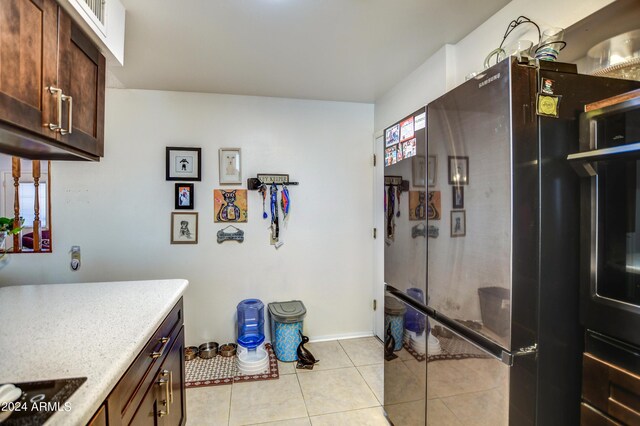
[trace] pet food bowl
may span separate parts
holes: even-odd
[[[185,361],[189,361],[194,359],[198,356],[199,352],[199,351],[198,347],[194,346],[189,346],[184,349]]]
[[[199,356],[204,359],[208,359],[213,358],[217,355],[218,351],[218,343],[216,342],[209,342],[203,344],[199,346]]]
[[[230,357],[235,355],[237,350],[237,345],[234,343],[228,343],[219,347],[219,354],[224,357]]]

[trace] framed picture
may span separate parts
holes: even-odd
[[[437,157],[434,155],[429,155],[427,161],[427,169],[426,167],[427,175],[427,185],[431,187],[436,185],[437,169]]]
[[[412,178],[414,187],[425,187],[425,184],[428,170],[425,163],[425,156],[414,156],[412,160]]]
[[[399,142],[399,125],[397,124],[385,130],[385,147],[389,147]]]
[[[175,209],[183,209],[192,210],[194,207],[194,184],[184,183],[175,183]]]
[[[468,185],[469,181],[469,157],[465,156],[449,156],[448,159],[448,180],[450,185]]]
[[[247,190],[245,189],[230,190],[218,189],[214,189],[214,222],[247,222]]]
[[[452,189],[452,208],[455,209],[463,209],[464,207],[464,187],[462,186],[453,186]]]
[[[221,148],[219,151],[219,184],[242,184],[241,173],[241,154],[239,148]]]
[[[427,220],[427,195],[425,191],[409,191],[409,221]]]
[[[201,154],[201,148],[173,147],[166,147],[166,180],[199,181],[201,180],[201,164],[200,160]]]
[[[171,229],[171,244],[197,244],[198,238],[198,212],[172,212]]]
[[[451,210],[451,237],[462,237],[466,235],[466,214],[465,210]]]

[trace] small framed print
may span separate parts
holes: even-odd
[[[201,148],[175,147],[166,147],[166,180],[199,181],[201,180],[201,164],[200,160],[201,156]]]
[[[469,185],[469,157],[465,156],[448,156],[448,183],[451,185]]]
[[[198,212],[172,212],[171,229],[171,244],[197,244],[198,240]]]
[[[175,209],[183,209],[192,210],[194,207],[194,184],[184,183],[175,183]]]
[[[219,183],[223,185],[226,184],[242,184],[241,173],[241,154],[239,148],[221,148],[219,151]]]
[[[425,157],[420,155],[421,156],[414,156],[412,160],[412,173],[413,183],[412,181],[414,187],[425,187],[425,182],[427,178],[428,169],[425,163]]]
[[[437,157],[434,155],[429,155],[427,162],[427,185],[431,187],[436,185],[437,167]]]
[[[464,207],[464,187],[462,186],[453,186],[452,189],[452,208],[455,209],[463,209]]]
[[[465,210],[452,210],[450,214],[451,214],[451,238],[458,237],[462,237],[466,235],[466,214]]]

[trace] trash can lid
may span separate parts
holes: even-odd
[[[384,313],[391,315],[402,315],[406,312],[406,308],[404,304],[398,300],[394,298],[389,296],[385,296],[385,300]]]
[[[268,309],[275,321],[282,323],[293,323],[302,321],[306,314],[306,309],[303,303],[298,300],[293,301],[268,303]]]

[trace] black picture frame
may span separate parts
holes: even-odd
[[[464,207],[464,187],[462,186],[457,186],[457,185],[452,187],[452,209],[463,209]]]
[[[451,185],[469,185],[469,156],[448,156],[448,183]]]
[[[189,147],[166,147],[166,181],[201,181],[201,148]]]
[[[451,218],[451,224],[450,222],[451,230],[451,238],[462,237],[466,236],[466,210],[453,210],[450,212]]]
[[[175,183],[175,210],[194,210],[194,198],[195,200],[194,184],[190,183]]]

